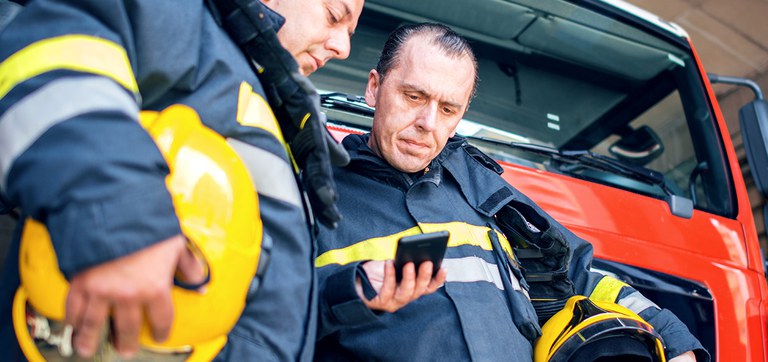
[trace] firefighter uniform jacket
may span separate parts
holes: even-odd
[[[17,207],[26,215],[44,222],[51,234],[61,270],[67,278],[88,267],[117,258],[181,232],[164,180],[169,170],[154,142],[137,122],[140,110],[162,110],[173,104],[184,104],[196,110],[204,124],[225,137],[249,167],[258,195],[266,242],[274,240],[269,269],[255,294],[248,295],[247,305],[219,357],[234,360],[311,360],[316,328],[313,252],[303,199],[277,122],[264,97],[262,87],[243,53],[217,24],[202,1],[41,0],[30,2],[0,34],[0,194],[5,205]],[[18,283],[18,237],[7,257],[0,296],[0,349],[5,357],[18,352],[10,321],[11,300]],[[263,11],[279,28],[285,19],[264,7]]]
[[[370,150],[367,135],[350,135],[342,142],[352,157],[350,165],[334,170],[340,196],[339,206],[344,218],[336,230],[321,229],[316,264],[318,268],[320,317],[316,360],[336,360],[352,357],[365,360],[437,360],[532,361],[532,345],[516,327],[535,317],[529,299],[517,298],[528,286],[517,271],[498,267],[489,235],[497,235],[506,255],[511,257],[509,243],[497,230],[493,215],[512,199],[532,206],[563,232],[571,246],[572,260],[569,273],[578,295],[602,294],[640,314],[660,332],[667,344],[667,357],[702,347],[682,323],[668,311],[660,309],[629,286],[617,280],[588,270],[592,256],[591,244],[577,237],[552,219],[498,175],[502,170],[496,163],[459,137],[452,138],[441,153],[424,171],[417,174],[405,174],[394,169]],[[367,260],[386,260],[394,257],[397,239],[401,236],[447,229],[451,234],[443,265],[448,271],[445,286],[432,294],[421,297],[394,313],[380,313],[369,310],[355,292],[355,277],[361,277],[367,297],[375,296],[358,265]],[[511,282],[502,283],[505,271]],[[505,291],[505,285],[512,288],[514,292]]]

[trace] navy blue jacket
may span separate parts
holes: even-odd
[[[509,243],[499,232],[493,217],[504,205],[514,200],[530,205],[563,232],[571,246],[571,267],[569,273],[578,294],[590,295],[597,289],[613,289],[601,293],[615,295],[615,301],[637,311],[658,330],[667,343],[668,358],[701,346],[682,323],[670,312],[660,309],[625,283],[600,283],[609,277],[590,271],[592,247],[556,222],[499,176],[500,169],[496,163],[459,137],[452,138],[438,157],[420,174],[407,174],[397,171],[372,152],[367,145],[368,135],[350,135],[342,142],[352,157],[350,165],[334,170],[340,196],[339,206],[344,218],[336,230],[322,229],[318,243],[317,265],[320,288],[320,322],[316,360],[337,360],[341,358],[353,358],[365,360],[479,360],[532,361],[532,345],[516,327],[535,317],[529,300],[523,297],[527,285],[516,270],[507,270],[513,291],[509,293],[499,278],[505,268],[499,268],[489,236],[495,232],[505,253],[509,255]],[[449,229],[451,235],[443,265],[449,270],[445,286],[434,293],[420,298],[394,313],[375,313],[367,308],[354,291],[355,276],[365,277],[359,264],[368,260],[393,259],[397,239],[402,235]]]
[[[220,357],[225,359],[294,360],[311,358],[316,327],[313,252],[303,198],[275,117],[264,100],[262,86],[240,50],[217,24],[202,1],[108,0],[59,1],[43,0],[30,2],[0,34],[0,198],[29,216],[44,222],[51,234],[61,270],[67,278],[88,267],[118,258],[181,232],[164,180],[169,170],[152,140],[137,121],[140,110],[162,110],[173,104],[184,104],[196,109],[203,123],[225,137],[246,163],[256,185],[266,237],[274,242],[270,265],[256,295],[249,295],[244,311]],[[0,304],[0,349],[4,355],[18,350],[10,323],[10,300],[18,284],[17,245],[15,241],[3,274]],[[277,29],[285,19],[264,7]]]

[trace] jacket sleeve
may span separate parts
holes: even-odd
[[[357,293],[355,285],[356,278],[360,278],[363,285],[364,294],[370,299],[376,295],[359,263],[360,262],[341,266],[334,264],[323,266],[318,269],[319,299],[319,307],[318,340],[339,330],[360,325],[377,320],[378,316],[365,305]]]
[[[152,140],[137,122],[141,99],[135,75],[136,46],[132,44],[131,21],[126,5],[117,0],[63,1],[41,0],[29,3],[0,35],[0,182],[0,190],[11,205],[20,207],[26,215],[44,222],[50,233],[62,272],[69,277],[83,269],[130,253],[180,233],[171,198],[165,186],[168,167]]]

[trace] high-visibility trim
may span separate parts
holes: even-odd
[[[447,258],[443,260],[442,267],[448,271],[446,279],[446,282],[475,282],[484,281],[492,283],[500,290],[504,290],[504,286],[497,265],[488,262],[481,258],[474,256],[460,258]],[[509,273],[512,286],[516,291],[521,289],[519,282],[513,273]]]
[[[66,78],[56,80],[47,84],[23,98],[8,109],[0,118],[0,175],[2,182],[1,186],[5,189],[5,180],[12,163],[19,156],[36,140],[49,129],[59,123],[80,115],[92,112],[101,111],[119,112],[133,119],[138,119],[139,108],[134,99],[122,88],[109,79],[102,77],[92,76],[88,77]]]
[[[251,127],[259,128],[266,131],[275,137],[283,146],[288,154],[294,172],[298,174],[300,170],[294,158],[290,148],[286,142],[283,135],[279,124],[267,101],[260,94],[252,92],[252,88],[247,82],[242,82],[239,89],[236,119],[241,125]]]
[[[260,94],[254,93],[251,86],[246,82],[242,82],[239,89],[236,119],[241,125],[263,129],[273,135],[282,145],[287,146],[277,120],[268,103]]]
[[[394,258],[397,242],[403,236],[446,230],[450,232],[448,247],[456,247],[464,245],[473,245],[488,251],[492,250],[492,244],[487,235],[489,227],[472,225],[462,222],[452,222],[448,223],[422,223],[415,227],[393,234],[364,240],[344,248],[330,250],[317,257],[315,262],[316,268],[331,264],[337,264],[344,265],[358,261],[373,260],[389,260]],[[503,248],[510,256],[512,252],[508,242],[504,236],[496,231]]]
[[[300,125],[299,129],[303,129],[305,127],[306,123],[310,117],[310,113],[307,113],[303,118]]]
[[[622,288],[629,285],[617,279],[610,276],[604,276],[597,284],[591,293],[589,298],[593,300],[611,302],[615,303]]]
[[[31,44],[12,55],[0,64],[0,98],[4,97],[10,90],[18,84],[39,75],[52,70],[64,69],[89,73],[105,76],[115,81],[134,94],[138,95],[138,86],[125,49],[111,41],[93,36],[78,34],[73,34],[46,39]]]
[[[302,199],[297,185],[295,181],[295,175],[292,168],[286,161],[275,155],[267,151],[235,139],[228,138],[227,142],[238,154],[250,173],[254,186],[259,194],[288,203],[298,208],[302,207]]]
[[[650,308],[660,309],[655,303],[645,297],[639,292],[636,291],[621,299],[616,303],[629,309],[638,314],[647,309]]]

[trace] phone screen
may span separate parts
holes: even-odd
[[[433,265],[433,277],[436,275],[440,268],[442,260],[445,254],[448,240],[450,235],[448,231],[441,231],[436,232],[406,236],[399,239],[395,259],[396,281],[400,282],[402,278],[402,269],[405,264],[413,261],[417,270],[420,264],[425,261],[432,261]]]

